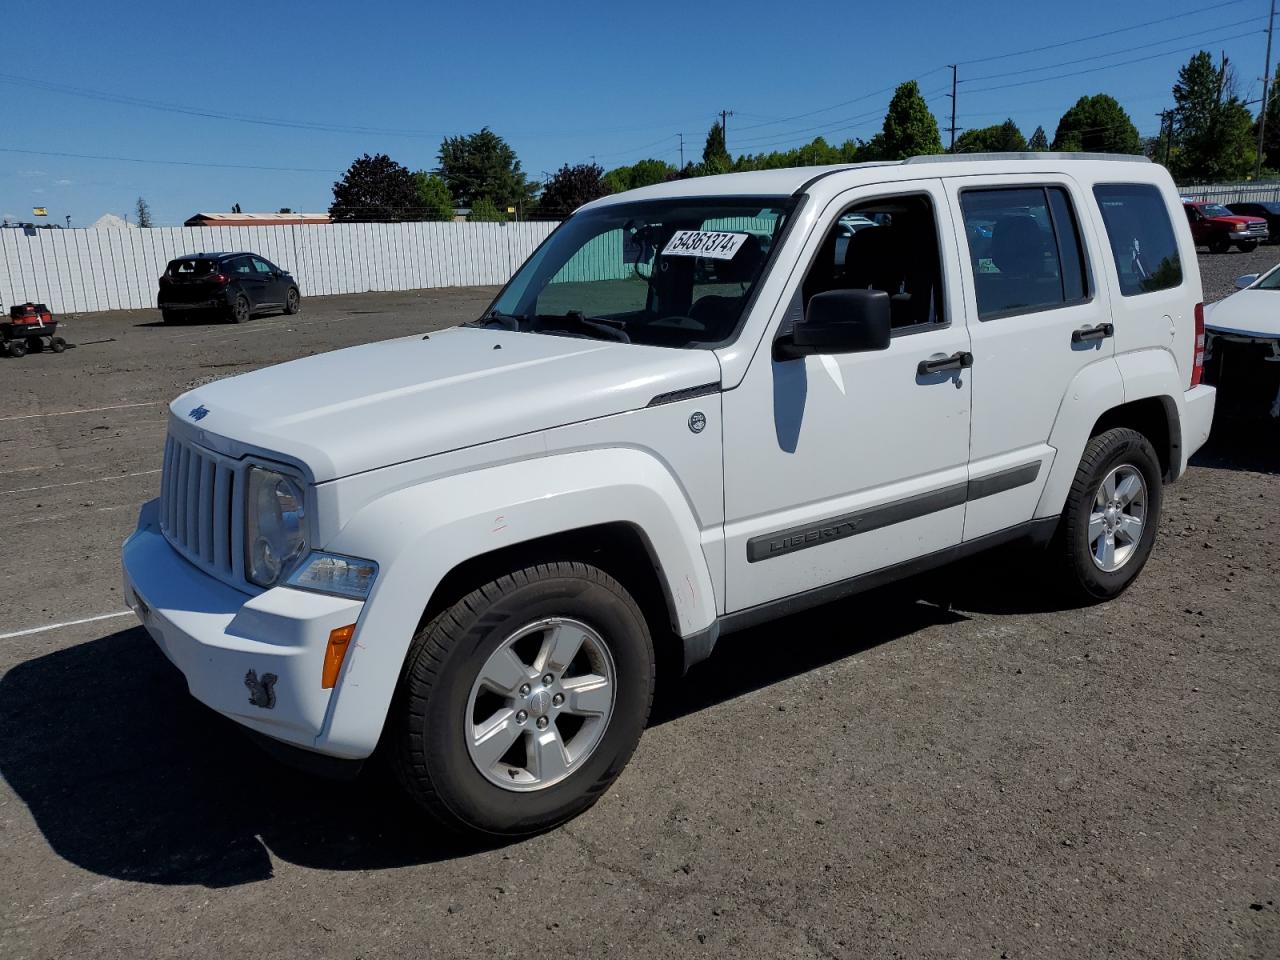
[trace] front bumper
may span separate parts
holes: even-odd
[[[1264,230],[1257,232],[1246,230],[1240,231],[1231,231],[1228,235],[1231,239],[1236,241],[1245,240],[1252,240],[1263,241],[1268,239],[1268,232]]]
[[[323,754],[327,752],[321,735],[332,692],[321,687],[323,661],[331,630],[358,622],[363,602],[280,587],[250,596],[200,571],[170,546],[159,528],[158,500],[143,505],[135,532],[124,543],[122,559],[126,600],[165,654],[184,675],[191,695],[216,711],[267,737]],[[352,644],[360,642],[358,628]]]
[[[1179,475],[1185,472],[1190,458],[1207,441],[1213,421],[1217,390],[1212,386],[1201,384],[1184,392],[1183,408],[1181,413],[1182,423],[1182,462]]]

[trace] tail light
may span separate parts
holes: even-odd
[[[230,279],[227,275],[220,273],[213,275],[212,280],[219,285],[225,285],[229,283]]]
[[[1206,333],[1205,328],[1204,303],[1197,303],[1194,310],[1195,326],[1195,335],[1193,361],[1189,386],[1194,387],[1202,382],[1205,360]]]

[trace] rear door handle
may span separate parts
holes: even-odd
[[[1099,324],[1094,327],[1074,330],[1071,335],[1071,343],[1078,343],[1102,340],[1114,336],[1114,325],[1110,322]]]
[[[938,355],[929,359],[920,361],[917,370],[917,374],[922,376],[950,370],[958,370],[972,367],[974,360],[972,353],[963,350],[949,356]]]

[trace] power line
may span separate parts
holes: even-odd
[[[967,78],[964,82],[974,82],[1020,75],[1093,61],[1115,56],[1126,56],[1135,51],[1146,49],[1194,37],[1200,38],[1201,42],[1216,42],[1211,40],[1205,41],[1204,36],[1206,31],[1202,29],[1186,34],[1106,53],[1027,68]],[[1266,17],[1253,17],[1243,20],[1208,28],[1209,32],[1229,29],[1247,24],[1264,21]]]
[[[764,122],[744,126],[739,129],[747,130],[759,127],[775,125],[809,117],[863,101],[882,94],[894,91],[897,85],[878,90],[834,104],[803,113],[781,118],[772,119]],[[942,66],[918,75],[914,78],[917,83],[925,78],[948,67]]]
[[[1016,57],[1032,53],[1036,53],[1098,39],[1179,19],[1201,15],[1210,11],[1240,4],[1250,0],[1227,0],[1219,3],[1148,21],[1091,35],[1037,47],[958,62],[961,65],[969,65]]]
[[[264,171],[319,173],[330,175],[340,172],[333,169],[309,168],[190,161],[149,158],[140,158],[25,149],[6,147],[0,147],[0,152],[52,157],[127,162],[133,163],[233,169],[240,169]]]
[[[973,93],[1023,86],[1092,73],[1103,70],[1129,66],[1136,63],[1201,49],[1205,43],[1195,45],[1138,58],[1131,58],[1119,63],[1102,65],[1083,70],[1053,75],[1046,77],[970,89],[968,92]],[[1251,31],[1207,41],[1209,43],[1221,43],[1256,35],[1261,31]]]

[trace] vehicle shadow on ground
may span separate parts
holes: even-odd
[[[1220,415],[1215,418],[1209,440],[1191,459],[1192,465],[1205,467],[1275,474],[1280,474],[1280,421],[1265,416],[1241,417]]]
[[[228,887],[271,878],[273,857],[322,870],[371,870],[448,860],[481,852],[485,846],[443,838],[398,790],[381,763],[372,762],[355,782],[322,781],[277,763],[248,739],[236,725],[198,704],[187,694],[183,680],[139,627],[28,660],[0,677],[0,774],[28,809],[52,849],[69,862],[100,875],[137,882]],[[656,707],[652,723],[663,723],[937,624],[962,619],[895,586],[728,638],[714,659],[685,680],[675,679]]]

